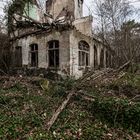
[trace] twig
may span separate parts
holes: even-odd
[[[116,70],[116,72],[118,72],[122,70],[126,67],[131,63],[131,60],[130,60]]]
[[[6,75],[8,74],[4,72],[4,71],[0,69],[0,73],[1,71],[2,73]]]
[[[135,99],[140,97],[140,95],[136,95],[136,96],[129,100],[130,101],[136,100]]]

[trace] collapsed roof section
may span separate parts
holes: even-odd
[[[36,0],[33,0],[32,3],[26,3],[25,6],[24,10],[23,15],[31,18],[39,22],[42,21],[42,15],[41,10],[39,6],[39,5]]]
[[[86,35],[87,36],[91,36],[92,38],[92,17],[87,17],[83,18],[81,9],[82,9],[83,0],[63,0],[63,3],[62,0],[47,0],[46,3],[46,13],[42,13],[38,3],[37,0],[30,0],[33,2],[26,2],[25,5],[23,14],[20,14],[16,13],[13,17],[14,21],[12,33],[12,40],[15,39],[22,38],[23,36],[27,36],[33,34],[37,34],[43,32],[49,32],[53,29],[58,30],[68,30],[74,28],[78,31]],[[16,35],[15,34],[16,32],[21,33]]]
[[[31,21],[29,20],[35,21],[40,23],[41,21],[42,23],[42,17],[43,13],[42,13],[38,3],[37,0],[14,0],[14,2],[9,6],[8,15],[8,22],[9,32],[14,31],[17,29],[17,26],[19,22],[22,23],[20,22]]]
[[[64,9],[69,13],[70,13],[73,18],[73,19],[77,19],[82,17],[83,15],[83,0],[47,0],[46,3],[46,12],[47,14],[51,14],[54,20],[55,19],[56,19],[63,10],[64,13]]]
[[[31,19],[37,22],[42,23],[50,23],[50,24],[55,21],[65,22],[72,23],[74,20],[79,19],[82,17],[83,13],[82,11],[83,7],[83,0],[47,0],[46,3],[46,13],[44,13],[39,5],[39,4],[38,0],[15,0],[12,5],[13,6],[15,7],[14,11],[11,7],[12,11],[10,15],[9,13],[9,16],[12,16],[12,23],[14,23],[14,24],[18,21],[30,21]]]

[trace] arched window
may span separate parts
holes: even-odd
[[[95,44],[94,47],[94,67],[95,69],[98,65],[97,50],[97,48]]]
[[[48,53],[49,63],[49,67],[59,67],[59,41],[57,40],[51,40],[53,41],[49,41],[48,44]]]
[[[22,47],[20,46],[16,46],[15,49],[15,66],[18,67],[22,67]]]
[[[31,67],[38,67],[38,45],[36,44],[31,44],[30,47],[30,61]]]
[[[83,41],[80,41],[79,44],[79,66],[89,66],[89,60],[90,48],[87,42]]]
[[[100,67],[103,68],[104,66],[104,49],[101,49],[100,60]]]

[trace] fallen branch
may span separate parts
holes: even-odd
[[[0,72],[6,75],[8,74],[6,73],[2,70],[0,68]]]
[[[136,95],[136,96],[129,100],[130,101],[136,101],[134,100],[139,99],[140,101],[140,95]]]
[[[121,71],[122,70],[126,67],[132,62],[130,60],[123,65],[119,67],[116,71],[117,72]]]
[[[50,120],[47,124],[47,130],[49,131],[52,126],[58,117],[59,115],[66,106],[71,98],[74,94],[74,92],[70,92],[72,93],[69,93],[66,99],[56,111]]]
[[[81,96],[84,100],[93,101],[91,102],[95,101],[95,98],[91,97],[90,97],[87,95],[81,95]]]

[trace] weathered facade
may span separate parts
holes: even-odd
[[[46,10],[45,14],[40,10],[39,6],[36,1],[29,6],[31,8],[27,8],[28,6],[25,6],[25,11],[26,11],[23,15],[19,15],[15,14],[16,21],[12,21],[15,26],[14,31],[10,33],[11,37],[11,41],[13,48],[13,52],[14,56],[13,58],[13,62],[14,67],[25,67],[29,69],[37,69],[42,68],[48,70],[55,71],[62,75],[69,75],[74,76],[77,78],[83,75],[84,72],[89,69],[95,69],[99,68],[110,67],[112,62],[112,54],[110,49],[99,40],[95,38],[92,32],[92,16],[83,17],[83,0],[62,0],[46,0]]]

